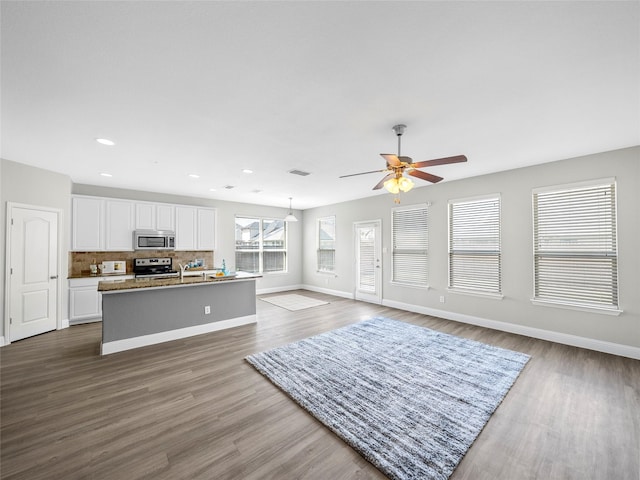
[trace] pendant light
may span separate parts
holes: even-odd
[[[289,208],[289,212],[287,216],[284,219],[284,221],[289,222],[296,222],[299,220],[293,215],[292,208],[292,197],[289,197],[290,204]]]

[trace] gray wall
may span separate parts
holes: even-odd
[[[418,188],[401,196],[402,206],[430,201],[430,230],[429,291],[390,285],[390,222],[393,197],[388,194],[294,213],[303,221],[290,224],[289,245],[289,273],[269,276],[260,280],[257,286],[259,291],[274,291],[306,285],[310,288],[350,296],[354,291],[353,221],[382,219],[383,245],[388,250],[383,255],[383,301],[443,312],[444,317],[468,316],[500,322],[506,326],[522,326],[640,348],[640,295],[638,289],[640,221],[640,147],[625,149]],[[618,220],[620,304],[624,312],[617,317],[557,308],[532,305],[532,241],[531,190],[537,187],[569,183],[615,176],[618,187]],[[72,184],[67,176],[2,159],[0,167],[0,198],[2,202],[0,251],[5,252],[6,222],[6,201],[63,209],[64,215],[64,241],[60,271],[65,276],[70,230],[70,193],[214,207],[218,208],[216,262],[224,258],[232,266],[234,257],[234,215],[251,215],[281,218],[287,214],[287,209],[199,198]],[[502,196],[503,300],[475,297],[447,292],[447,203],[449,199],[469,197],[498,192]],[[316,273],[315,239],[317,218],[335,213],[337,224],[337,269],[335,277]],[[67,318],[67,284],[62,282],[63,317]],[[4,316],[4,275],[0,275],[1,311]],[[5,255],[0,255],[0,271],[4,272]],[[440,295],[446,295],[446,304],[439,303]],[[3,322],[0,322],[0,336],[4,335]]]
[[[79,184],[73,184],[72,193],[77,194],[129,199],[210,207],[215,207],[217,211],[217,229],[216,248],[214,252],[214,263],[219,266],[224,258],[228,267],[235,269],[235,215],[241,215],[271,218],[283,218],[288,214],[288,209],[250,204],[231,202],[202,198],[173,195],[124,189],[118,189]],[[288,272],[269,274],[257,280],[256,286],[259,292],[266,292],[299,287],[302,279],[302,261],[301,222],[288,223]],[[302,212],[293,210],[299,220],[302,216]]]
[[[5,252],[6,236],[6,224],[7,202],[12,202],[41,207],[62,209],[63,225],[62,231],[61,260],[58,273],[61,296],[61,308],[63,318],[68,319],[68,298],[66,277],[68,269],[68,261],[67,248],[69,244],[70,232],[70,202],[71,182],[68,176],[2,159],[0,166],[0,189],[2,234],[0,236],[0,252]],[[5,257],[3,253],[0,260],[0,283],[1,312],[3,319],[0,323],[0,336],[4,336],[5,277]]]
[[[542,330],[640,348],[640,294],[638,276],[640,269],[640,213],[640,147],[625,149],[502,172],[478,177],[425,186],[400,195],[401,206],[429,202],[429,290],[397,286],[390,283],[391,251],[390,221],[392,208],[396,207],[390,194],[311,209],[304,211],[303,233],[304,251],[303,284],[317,290],[352,295],[355,281],[353,222],[380,218],[382,222],[383,267],[383,303],[390,304],[395,302],[414,307],[416,311],[445,311],[447,318],[475,318],[501,322],[507,330],[511,326]],[[618,192],[618,230],[620,305],[624,311],[619,317],[531,304],[533,287],[531,194],[533,188],[609,177],[616,177]],[[502,201],[502,279],[504,296],[501,300],[447,292],[448,266],[447,202],[451,199],[465,198],[499,192]],[[337,224],[336,277],[316,273],[315,257],[317,218],[335,214]],[[443,304],[438,301],[443,294],[447,301]],[[372,185],[378,180],[373,174]]]

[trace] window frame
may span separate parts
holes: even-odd
[[[237,241],[234,235],[234,257],[237,270],[237,253],[258,253],[258,261],[259,271],[250,273],[256,273],[262,275],[278,275],[288,273],[288,248],[289,242],[288,238],[289,232],[287,222],[278,218],[235,214],[234,219],[234,232],[237,225],[237,219],[255,220],[259,223],[258,227],[259,231],[258,242],[258,249],[237,249]],[[264,221],[275,221],[282,222],[284,230],[284,248],[264,248]],[[284,270],[264,272],[264,252],[284,252]]]
[[[420,289],[429,289],[429,273],[428,269],[429,265],[429,211],[430,203],[422,203],[412,205],[393,208],[391,211],[391,226],[390,230],[391,234],[391,275],[390,284]],[[421,249],[400,249],[396,248],[396,214],[413,211],[423,211],[425,212],[425,247],[422,251],[425,253],[419,253]],[[416,282],[411,282],[396,278],[395,272],[396,268],[396,255],[403,255],[401,254],[413,256],[424,261],[424,283]]]
[[[316,269],[317,273],[326,274],[335,274],[336,262],[336,232],[337,228],[336,221],[336,214],[317,218],[316,227]],[[324,220],[325,222],[329,219],[332,219],[333,227],[333,249],[326,248],[322,248],[322,241],[320,238],[320,233],[323,229],[322,226]],[[326,252],[328,251],[333,251],[333,262],[330,268],[322,268],[320,260],[321,252]]]
[[[532,304],[558,307],[576,310],[603,313],[616,316],[621,314],[619,292],[619,274],[617,220],[618,213],[617,202],[617,185],[614,177],[581,182],[549,186],[533,189],[531,197],[533,230],[532,234],[533,246],[532,244],[533,277],[532,281],[533,293],[531,300]],[[609,189],[613,196],[605,205],[612,209],[611,222],[605,226],[610,229],[611,236],[607,240],[611,245],[612,250],[578,250],[577,248],[565,250],[552,249],[540,250],[539,246],[541,242],[539,238],[540,232],[539,197],[547,195],[563,195],[571,200],[570,195],[574,191],[573,201],[584,196],[591,189]],[[609,286],[614,303],[608,304],[568,298],[560,296],[542,295],[538,294],[542,286],[538,279],[540,275],[539,267],[541,259],[568,259],[573,263],[572,268],[579,266],[579,260],[612,258],[611,282]],[[561,233],[565,236],[557,235],[567,243],[571,229]],[[588,217],[597,220],[598,216]],[[573,231],[574,237],[577,232]]]
[[[447,206],[448,228],[448,282],[447,292],[458,293],[500,299],[504,298],[502,290],[502,199],[499,193],[483,195],[449,200]],[[453,214],[455,205],[469,205],[473,208],[478,206],[482,203],[490,202],[497,201],[497,225],[489,225],[489,229],[497,229],[497,249],[479,249],[479,243],[472,244],[470,249],[464,250],[454,248],[454,219]],[[456,256],[461,258],[470,257],[496,258],[497,264],[493,266],[497,271],[497,277],[494,284],[484,282],[480,279],[471,279],[486,284],[488,288],[477,288],[454,285],[452,263]],[[483,274],[483,268],[492,268],[479,263],[474,273],[470,272],[470,276]],[[490,230],[484,228],[485,233],[494,233]],[[485,212],[486,215],[493,212]],[[463,217],[460,221],[464,221]]]

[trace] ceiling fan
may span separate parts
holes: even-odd
[[[387,172],[387,175],[374,186],[373,191],[384,187],[391,193],[408,192],[413,186],[413,182],[409,178],[404,176],[405,169],[408,175],[434,183],[440,182],[444,178],[417,169],[420,168],[468,161],[465,155],[460,155],[417,162],[413,162],[411,158],[407,156],[401,156],[401,138],[407,126],[403,124],[399,124],[392,127],[398,138],[398,154],[380,154],[386,161],[386,169],[358,173],[340,176],[342,178],[373,173]]]

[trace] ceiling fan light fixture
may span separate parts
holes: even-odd
[[[399,189],[403,192],[405,192],[405,193],[409,191],[413,188],[414,184],[409,178],[402,176],[397,180]]]
[[[289,208],[289,212],[287,216],[284,219],[285,222],[297,222],[298,220],[295,216],[292,211],[292,197],[289,197],[290,204]]]
[[[392,178],[384,182],[384,186],[386,190],[393,194],[397,194],[400,192],[400,188],[399,183],[397,178]]]

